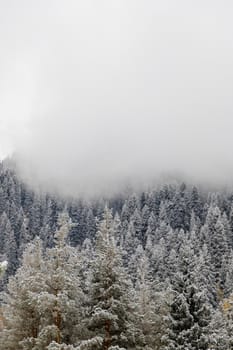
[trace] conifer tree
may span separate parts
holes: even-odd
[[[136,331],[133,324],[133,312],[131,300],[132,296],[131,286],[123,267],[120,254],[115,242],[113,228],[114,226],[111,211],[106,208],[102,220],[99,225],[96,241],[95,254],[91,269],[91,274],[89,294],[89,313],[86,322],[89,333],[80,345],[80,349],[103,349],[103,350],[122,348],[130,348],[136,346]]]
[[[80,288],[79,273],[80,259],[75,248],[70,247],[67,243],[67,239],[71,223],[67,211],[59,215],[58,224],[58,229],[55,234],[54,238],[55,246],[47,250],[45,256],[45,271],[44,279],[45,289],[38,297],[38,301],[37,305],[42,315],[42,319],[40,331],[37,338],[36,343],[38,350],[42,350],[54,340],[59,344],[72,344],[76,341],[79,334],[79,326],[81,315],[81,308],[83,295]]]
[[[5,320],[5,327],[3,331],[0,335],[0,349],[9,350],[21,349],[24,350],[45,350],[53,341],[59,344],[73,345],[80,336],[80,317],[82,301],[82,294],[78,277],[79,271],[79,258],[75,248],[72,248],[66,244],[66,240],[70,225],[69,217],[64,212],[58,219],[59,227],[55,235],[55,246],[47,250],[44,255],[41,241],[38,239],[32,244],[30,244],[23,255],[23,261],[22,266],[17,272],[15,276],[10,279],[8,286],[8,291],[5,297],[4,316]]]
[[[39,294],[43,289],[44,283],[44,279],[42,271],[43,260],[42,253],[42,246],[40,240],[36,238],[36,241],[29,245],[23,255],[23,263],[21,268],[17,272],[15,276],[10,278],[7,288],[7,293],[3,294],[4,328],[0,335],[0,349],[3,350],[28,349],[33,349],[39,330],[41,316],[36,306],[36,300],[35,296]]]
[[[168,300],[168,295],[167,291],[163,288],[162,294],[159,290],[158,285],[156,286],[153,280],[152,274],[150,268],[148,259],[146,256],[145,251],[138,260],[137,267],[136,297],[136,302],[137,318],[135,318],[138,328],[143,332],[144,349],[151,350],[160,349],[161,345],[162,337],[164,335],[166,323],[164,317],[168,310],[166,310],[166,304]]]
[[[7,268],[8,264],[8,263],[6,260],[0,263],[0,277],[1,279],[4,274]]]
[[[165,344],[163,348],[165,350],[173,350],[177,349],[182,350],[207,350],[209,346],[208,327],[211,321],[211,309],[207,301],[205,290],[199,288],[198,281],[198,277],[195,270],[196,266],[194,252],[188,245],[185,245],[180,248],[179,257],[180,262],[179,267],[179,272],[175,274],[172,283],[172,287],[175,294],[170,306],[170,312],[168,318],[168,323],[169,325],[166,336],[164,336],[163,340]]]

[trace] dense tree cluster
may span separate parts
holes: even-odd
[[[233,349],[232,331],[233,323],[233,193],[228,190],[214,192],[181,183],[158,186],[152,190],[134,193],[130,191],[108,200],[100,199],[91,201],[63,199],[29,190],[6,165],[0,164],[0,252],[3,260],[8,260],[8,267],[2,282],[2,307],[5,327],[0,335],[0,350],[58,350],[113,349],[182,350]]]

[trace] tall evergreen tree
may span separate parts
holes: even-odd
[[[4,328],[0,335],[0,350],[33,349],[39,332],[41,316],[36,304],[34,296],[39,294],[43,290],[44,282],[44,277],[42,271],[43,259],[41,242],[37,239],[35,242],[29,245],[24,253],[22,267],[17,272],[15,276],[10,278],[7,288],[7,293],[3,294],[4,306],[3,304]]]
[[[211,309],[208,303],[205,292],[199,289],[195,266],[194,252],[186,244],[180,248],[179,258],[180,262],[179,267],[179,272],[176,273],[172,281],[172,285],[174,293],[174,297],[170,307],[170,312],[168,318],[169,327],[166,335],[163,339],[164,343],[163,350],[173,350],[177,349],[182,350],[207,350],[209,346],[208,327],[211,320]]]
[[[107,350],[115,347],[128,348],[136,348],[136,331],[133,326],[132,291],[129,281],[123,267],[120,253],[115,242],[113,228],[114,226],[111,211],[106,208],[102,220],[99,225],[96,241],[95,257],[92,263],[89,296],[89,314],[86,322],[89,333],[86,340],[80,345],[80,349],[90,349],[90,345],[94,349],[100,349]]]
[[[62,214],[59,219],[59,228],[56,233],[55,238],[55,244],[54,248],[48,249],[44,255],[41,242],[38,238],[34,244],[30,244],[23,256],[23,263],[21,268],[17,272],[15,276],[10,279],[8,286],[8,291],[5,297],[4,316],[5,320],[5,327],[3,331],[0,335],[0,349],[9,350],[21,349],[24,350],[45,350],[48,345],[53,341],[59,344],[63,343],[69,345],[73,344],[80,335],[80,318],[82,299],[78,275],[79,258],[74,248],[69,247],[66,243],[70,223],[66,214]]]

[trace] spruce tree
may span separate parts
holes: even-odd
[[[147,256],[144,251],[137,263],[137,271],[136,294],[136,304],[137,318],[135,318],[135,322],[137,322],[137,327],[141,330],[143,335],[144,349],[151,350],[160,349],[163,336],[165,332],[165,328],[166,324],[164,316],[168,311],[166,305],[169,297],[167,292],[164,288],[160,292],[160,285],[153,280],[152,273]]]
[[[201,289],[198,283],[199,276],[196,275],[196,265],[195,256],[193,251],[187,243],[180,248],[179,257],[179,271],[174,276],[172,280],[172,286],[174,294],[174,297],[170,305],[170,311],[168,317],[168,327],[166,336],[163,339],[164,343],[163,350],[173,350],[177,349],[182,350],[207,350],[209,346],[208,327],[211,320],[211,309],[207,300],[205,290]]]
[[[131,285],[122,264],[122,259],[114,238],[113,221],[111,211],[106,208],[103,216],[103,220],[99,223],[96,241],[95,254],[91,269],[91,274],[89,290],[89,312],[87,316],[86,323],[89,333],[80,345],[80,349],[101,349],[105,350],[117,348],[136,348],[136,331],[133,324],[133,317]]]
[[[44,279],[45,289],[41,294],[37,296],[37,306],[42,315],[41,327],[36,342],[37,347],[36,350],[42,350],[54,340],[59,344],[63,343],[69,345],[74,344],[78,337],[80,330],[81,308],[83,297],[80,286],[79,273],[80,259],[75,248],[70,247],[67,243],[67,239],[71,223],[67,212],[63,212],[59,217],[58,222],[58,229],[55,234],[54,238],[55,246],[46,250],[45,257],[45,262]]]

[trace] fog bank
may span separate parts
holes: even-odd
[[[107,193],[117,189],[123,184],[132,182],[148,182],[164,174],[173,172],[183,174],[201,181],[231,183],[233,172],[233,116],[233,26],[232,17],[233,5],[232,1],[168,0],[160,1],[118,0],[82,1],[42,0],[36,3],[26,0],[20,1],[0,2],[0,43],[1,47],[0,68],[0,145],[2,155],[15,151],[21,175],[32,184],[41,184],[48,189],[55,188],[64,194],[85,195]]]

